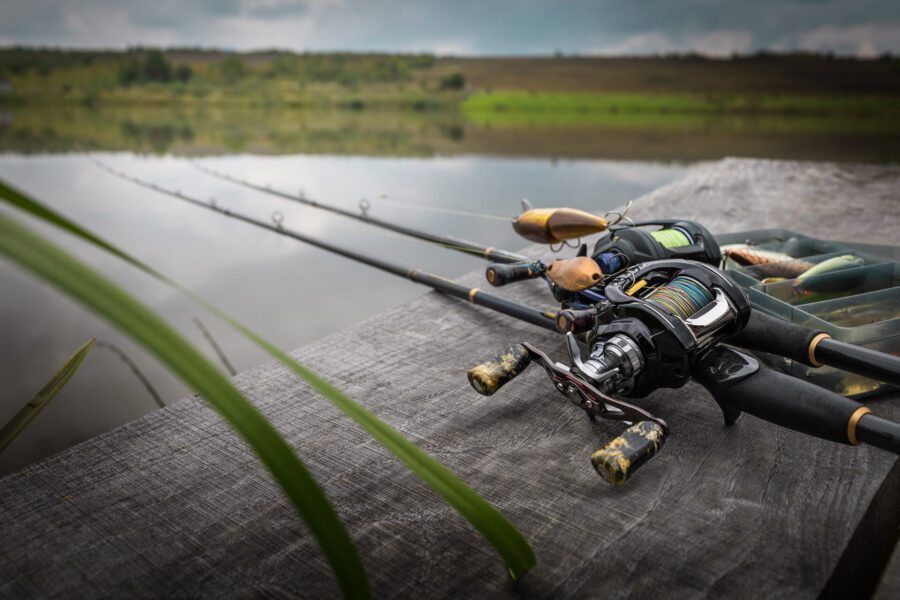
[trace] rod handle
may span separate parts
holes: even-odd
[[[870,412],[868,408],[854,401],[819,387],[805,380],[794,377],[760,366],[759,370],[743,378],[728,379],[728,371],[738,371],[738,359],[747,356],[726,347],[719,346],[710,350],[692,371],[694,379],[708,389],[719,404],[731,411],[743,411],[780,426],[838,443],[856,445],[861,441],[870,442],[866,437],[857,435],[859,423],[862,417]]]
[[[536,278],[541,275],[541,271],[536,268],[534,264],[527,262],[505,264],[497,263],[489,265],[486,270],[486,280],[493,286],[500,287],[513,282]]]
[[[736,345],[742,348],[784,356],[811,366],[818,366],[811,362],[810,347],[816,337],[825,332],[799,325],[773,317],[756,309],[752,309],[748,322],[738,334],[728,339],[727,343]]]
[[[479,393],[486,396],[492,395],[504,385],[521,373],[530,364],[531,358],[527,349],[522,344],[516,344],[503,350],[490,360],[470,369],[467,374],[471,386]]]
[[[621,485],[639,468],[657,454],[664,444],[667,434],[661,425],[653,421],[640,421],[628,428],[619,436],[592,454],[591,461],[595,469],[602,478],[615,485]]]
[[[594,324],[594,316],[596,312],[594,308],[584,309],[574,309],[569,308],[561,310],[558,314],[556,323],[559,332],[564,333],[571,332],[575,334],[590,330]]]
[[[778,319],[753,308],[749,321],[740,333],[728,339],[728,343],[752,350],[771,353],[787,357],[810,366],[819,366],[826,365],[895,385],[900,386],[900,357],[832,339],[821,330],[813,329]]]
[[[900,357],[826,337],[819,340],[817,345],[811,351],[811,355],[817,362],[861,375],[896,386],[900,386]]]

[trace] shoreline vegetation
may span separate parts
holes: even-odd
[[[578,133],[599,138],[604,131],[628,139],[652,134],[683,150],[686,133],[699,141],[698,157],[714,156],[721,148],[721,138],[729,137],[725,154],[763,151],[781,157],[790,137],[818,157],[820,146],[840,150],[852,139],[873,150],[859,157],[868,160],[899,160],[900,151],[900,56],[863,60],[808,54],[759,54],[722,60],[691,55],[639,58],[555,57],[459,58],[417,54],[375,54],[270,52],[230,53],[216,50],[135,48],[124,51],[88,51],[14,47],[0,49],[0,149],[22,151],[93,149],[122,149],[189,154],[229,151],[350,153],[400,155],[428,155],[445,152],[518,152],[526,131],[538,154],[557,156],[604,155],[613,151],[572,137]]]

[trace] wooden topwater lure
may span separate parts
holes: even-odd
[[[811,269],[815,266],[813,263],[792,257],[786,254],[767,250],[758,249],[746,246],[722,249],[725,256],[741,266],[752,266],[767,276],[774,277],[794,278]]]

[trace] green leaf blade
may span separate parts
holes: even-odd
[[[471,523],[496,549],[516,577],[520,577],[536,565],[537,561],[534,551],[518,530],[495,508],[449,470],[395,430],[284,352],[198,295],[123,251],[93,235],[56,212],[15,190],[18,195],[26,198],[27,202],[18,201],[13,204],[37,216],[49,213],[51,223],[63,222],[60,227],[120,257],[148,274],[180,291],[242,333],[284,364],[316,389],[396,456]],[[5,190],[13,189],[0,183],[0,198],[6,199]],[[32,211],[30,207],[37,207],[39,212]]]
[[[74,374],[96,341],[92,339],[77,350],[43,388],[0,430],[0,451],[4,450],[65,386]]]
[[[222,414],[229,423],[247,442],[283,489],[304,520],[325,554],[346,597],[363,598],[370,596],[367,578],[357,551],[332,507],[310,473],[268,421],[194,348],[151,311],[106,278],[6,216],[0,213],[0,252],[81,302],[129,334],[196,390]]]

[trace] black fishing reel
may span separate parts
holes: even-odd
[[[627,225],[617,225],[609,228],[609,234],[598,240],[592,252],[592,258],[598,263],[605,273],[614,273],[629,266],[650,261],[670,259],[683,259],[697,261],[718,267],[721,262],[721,253],[718,245],[711,233],[702,225],[693,221],[669,219],[643,221]],[[646,227],[660,227],[651,231]]]
[[[680,388],[692,378],[708,389],[720,407],[728,426],[744,411],[789,428],[839,442],[857,444],[857,429],[863,441],[900,453],[900,426],[869,414],[867,408],[801,380],[765,369],[752,356],[719,344],[741,331],[750,319],[751,309],[746,293],[718,268],[693,261],[673,259],[634,265],[603,284],[606,299],[589,310],[589,318],[578,320],[584,335],[577,338],[563,311],[558,324],[566,333],[569,364],[556,363],[534,346],[524,343],[509,347],[492,360],[468,371],[468,378],[475,391],[490,396],[536,360],[545,370],[556,388],[593,418],[599,417],[621,421],[631,425],[623,434],[593,454],[591,460],[599,475],[618,485],[660,450],[669,431],[665,421],[634,405],[611,396],[642,397],[659,388]],[[872,432],[880,428],[893,432],[880,437]],[[587,354],[582,354],[578,339],[587,343]],[[586,334],[585,321],[591,322]]]
[[[679,388],[690,379],[692,370],[704,352],[725,337],[739,331],[749,318],[750,304],[743,290],[717,269],[704,264],[683,260],[664,260],[642,264],[628,269],[603,285],[606,299],[590,310],[591,331],[584,339],[588,348],[587,356],[583,356],[573,331],[566,333],[570,365],[556,363],[535,347],[526,343],[507,349],[496,358],[469,371],[469,381],[480,394],[491,395],[535,360],[546,370],[557,389],[594,418],[599,417],[627,422],[632,426],[622,435],[592,455],[592,462],[602,477],[615,484],[623,483],[629,475],[659,450],[668,432],[667,422],[638,407],[610,396],[641,397],[660,387]]]
[[[503,264],[497,263],[489,265],[486,271],[486,279],[494,286],[502,286],[512,282],[544,276],[547,280],[554,297],[558,302],[586,305],[601,300],[601,294],[589,288],[600,285],[601,279],[634,265],[656,260],[681,259],[696,261],[715,266],[721,264],[721,253],[718,245],[710,232],[701,224],[691,221],[669,219],[608,226],[608,233],[597,241],[591,256],[587,259],[587,245],[582,245],[576,258],[559,260],[551,264],[540,261],[527,261]],[[570,276],[573,272],[581,275],[577,280]],[[563,275],[553,273],[554,268],[558,271],[565,271]]]

